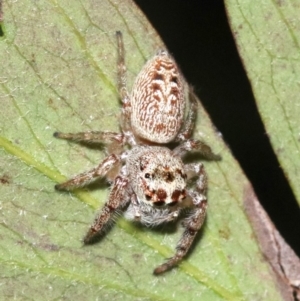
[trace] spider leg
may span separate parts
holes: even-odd
[[[206,194],[207,184],[207,179],[204,167],[201,163],[197,164],[190,164],[186,165],[187,172],[191,177],[197,175],[198,177],[195,190],[188,190],[188,194],[191,199],[192,203],[192,208],[188,217],[184,220],[183,224],[185,228],[182,236],[177,245],[175,255],[166,262],[159,266],[154,270],[154,274],[157,275],[171,269],[179,263],[187,253],[191,246],[197,233],[201,227],[205,219],[206,214],[207,202]]]
[[[174,141],[179,142],[185,141],[190,138],[193,132],[195,125],[195,123],[197,116],[198,103],[192,87],[190,85],[189,90],[189,110],[188,115],[184,124],[184,126],[181,130]]]
[[[98,166],[89,171],[82,173],[67,181],[63,183],[55,185],[55,189],[60,190],[68,190],[76,188],[87,185],[89,183],[95,179],[99,177],[103,177],[115,167],[118,167],[121,161],[120,157],[116,155],[112,154],[104,159]]]
[[[131,112],[131,104],[129,94],[127,89],[126,68],[125,61],[124,46],[122,33],[118,30],[116,33],[118,48],[118,88],[122,103],[123,104],[122,111],[121,127],[124,132],[130,131],[131,129],[131,124],[130,120]]]
[[[56,132],[53,134],[56,138],[68,140],[78,142],[99,143],[109,143],[114,142],[123,143],[123,135],[118,133],[113,132],[91,131],[86,131],[88,132],[68,133]]]
[[[52,135],[57,138],[72,141],[78,142],[95,143],[102,143],[106,145],[108,150],[108,153],[117,153],[119,154],[123,149],[126,140],[124,135],[119,133],[112,132],[92,131],[87,131],[89,132],[69,133],[56,132]]]
[[[218,155],[214,154],[209,146],[205,143],[199,140],[189,139],[178,146],[173,150],[174,154],[179,156],[182,157],[187,153],[191,151],[194,151],[199,153],[206,158],[210,160],[214,160],[218,161],[222,158]]]
[[[125,55],[123,39],[122,33],[119,31],[117,31],[116,34],[118,49],[118,66],[117,64],[118,70],[118,87],[121,99],[123,104],[124,104],[125,100],[129,100],[129,95],[127,90],[127,86],[126,81],[127,83],[126,74]]]
[[[108,201],[105,204],[96,218],[93,224],[90,228],[84,239],[84,243],[87,244],[92,243],[95,237],[101,236],[105,231],[110,224],[110,223],[114,221],[114,217],[116,217],[120,211],[124,210],[124,209],[130,201],[130,192],[129,183],[128,179],[118,176],[115,180],[110,193]]]

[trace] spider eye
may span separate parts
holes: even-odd
[[[150,174],[148,173],[147,173],[143,176],[145,176],[145,178],[149,179],[150,178]]]

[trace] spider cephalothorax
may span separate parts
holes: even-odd
[[[181,159],[174,155],[167,148],[155,147],[147,148],[142,147],[133,149],[128,160],[127,167],[128,173],[132,178],[131,184],[138,198],[139,202],[144,202],[152,206],[167,206],[171,207],[180,203],[186,194],[185,190],[186,184],[186,175],[184,172],[184,166]],[[144,156],[140,156],[142,152]]]

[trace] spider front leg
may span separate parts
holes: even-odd
[[[132,193],[129,183],[128,179],[118,176],[115,180],[111,190],[108,201],[105,204],[96,218],[93,224],[90,228],[84,239],[84,243],[88,244],[93,242],[95,237],[98,237],[105,233],[105,231],[110,224],[110,223],[114,221],[114,217],[118,216],[121,210],[122,212],[130,201],[130,197]]]
[[[189,164],[185,166],[186,173],[191,177],[198,176],[196,183],[196,189],[187,191],[189,196],[191,200],[191,205],[192,209],[190,209],[189,216],[184,220],[183,225],[185,229],[181,238],[177,245],[175,255],[171,258],[165,263],[159,266],[154,270],[154,274],[158,275],[166,271],[171,269],[179,263],[187,253],[191,246],[195,238],[205,219],[207,206],[206,190],[207,188],[207,177],[204,168],[203,164],[200,163],[196,164]]]

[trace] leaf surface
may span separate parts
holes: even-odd
[[[115,30],[121,30],[124,36],[129,87],[146,60],[152,56],[163,45],[155,31],[131,1],[74,1],[71,6],[65,1],[33,1],[25,0],[16,2],[4,1],[4,36],[0,41],[0,63],[1,69],[0,92],[1,109],[0,114],[0,238],[1,294],[5,299],[28,300],[200,300],[281,300],[270,267],[263,259],[243,208],[243,200],[250,185],[209,120],[204,110],[200,109],[195,137],[204,140],[223,156],[221,162],[204,162],[209,176],[209,208],[206,222],[188,258],[176,269],[160,277],[152,276],[152,270],[172,254],[182,231],[181,227],[164,228],[159,231],[136,226],[121,218],[117,224],[98,245],[83,246],[82,239],[94,217],[96,210],[107,200],[108,188],[104,182],[73,193],[61,193],[54,190],[55,184],[96,165],[105,157],[100,149],[66,142],[53,137],[54,131],[75,132],[90,130],[118,130],[118,119],[120,107],[116,85],[116,47]]]

